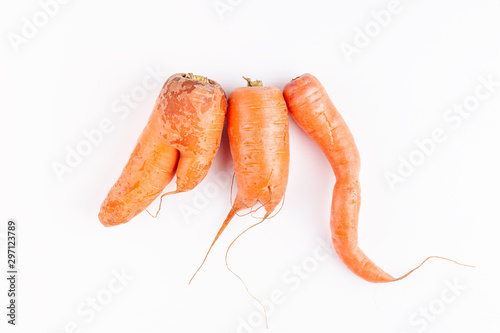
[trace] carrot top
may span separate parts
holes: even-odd
[[[263,84],[261,80],[257,80],[253,81],[249,78],[243,76],[243,77],[247,82],[247,86],[250,87],[259,87],[263,86]]]
[[[188,73],[183,76],[186,77],[186,78],[196,80],[205,83],[213,84],[213,81],[212,81],[206,77],[197,75],[195,75],[192,73]]]

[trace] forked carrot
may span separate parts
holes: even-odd
[[[102,204],[99,214],[99,219],[104,226],[113,226],[127,222],[146,208],[163,190],[176,173],[177,177],[177,189],[164,195],[192,190],[203,180],[209,169],[219,146],[227,108],[227,102],[224,90],[218,83],[207,78],[191,74],[175,74],[168,79],[163,87],[147,124],[138,140],[137,144],[119,178],[113,186]]]

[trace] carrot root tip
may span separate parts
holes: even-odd
[[[209,248],[201,264],[195,272],[191,278],[188,284],[190,285],[194,278],[200,270],[206,261],[211,250],[229,223],[236,214],[239,209],[238,209],[233,206],[227,216]]]
[[[233,245],[236,241],[238,239],[244,234],[251,229],[261,224],[267,220],[271,212],[267,212],[265,216],[263,217],[261,221],[252,225],[239,234],[230,244],[227,249],[225,255],[225,260],[226,268],[235,276],[241,281],[245,288],[247,292],[254,300],[260,304],[263,310],[266,324],[266,330],[268,327],[268,320],[267,311],[263,303],[256,297],[252,294],[243,279],[230,268],[228,262],[228,257],[229,251]]]
[[[167,192],[161,195],[160,200],[159,206],[157,211],[155,215],[152,214],[148,211],[150,210],[146,210],[149,215],[154,218],[158,218],[157,217],[160,211],[161,210],[163,197],[165,197],[165,196],[177,193],[180,191],[176,190],[174,191]]]
[[[458,265],[464,266],[466,267],[475,268],[475,266],[466,264],[460,263],[454,260],[448,258],[437,256],[429,256],[418,265],[418,266],[411,270],[407,273],[400,277],[393,280],[394,281],[398,281],[403,279],[407,277],[412,273],[421,267],[424,263],[430,259],[434,258],[435,259],[439,259],[449,261],[454,263]]]

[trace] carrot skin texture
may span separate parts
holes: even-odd
[[[231,153],[235,170],[235,174],[238,190],[235,200],[228,214],[208,250],[202,263],[191,279],[191,282],[206,260],[212,248],[237,212],[261,203],[266,211],[262,221],[266,220],[283,198],[287,186],[289,169],[289,125],[287,108],[281,91],[275,87],[241,87],[234,90],[229,94],[227,126]]]
[[[234,204],[236,211],[251,207],[259,201],[263,206],[270,214],[281,201],[285,192],[288,180],[289,162],[289,136],[288,113],[281,91],[275,87],[241,87],[232,91],[229,97],[229,103],[227,124],[230,147],[233,160],[238,191]]]
[[[208,172],[219,146],[227,107],[225,92],[219,84],[213,81],[203,82],[188,78],[183,74],[175,74],[170,77],[163,86],[147,124],[138,140],[137,144],[119,178],[113,186],[102,204],[99,214],[99,219],[104,226],[113,226],[127,222],[146,208],[163,190],[170,182],[175,174],[177,175],[177,192],[189,191],[201,182]]]
[[[99,219],[103,225],[107,227],[116,225],[127,222],[142,211],[160,194],[165,186],[168,185],[174,176],[179,154],[177,150],[165,144],[159,139],[148,131],[144,130],[140,137],[136,146],[130,158],[121,175],[110,191],[103,203],[99,215]]]
[[[359,181],[360,163],[360,156],[353,137],[346,123],[331,101],[325,89],[317,79],[310,74],[305,74],[288,83],[285,87],[283,92],[289,111],[296,122],[317,144],[322,150],[332,167],[336,178],[333,194],[330,223],[333,244],[336,252],[346,266],[354,273],[367,281],[377,283],[394,281],[395,279],[376,265],[358,246],[358,221],[361,199],[361,193]]]
[[[162,89],[151,118],[152,131],[164,139],[165,143],[178,150],[180,155],[177,170],[177,192],[189,191],[198,185],[206,176],[219,147],[227,109],[227,100],[223,88],[216,82],[207,83],[185,78],[180,74],[175,74],[168,80],[166,89]]]

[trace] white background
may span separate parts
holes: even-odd
[[[1,332],[144,332],[190,333],[195,332],[294,332],[500,332],[499,246],[500,86],[459,124],[444,119],[449,109],[473,96],[482,76],[500,82],[499,1],[403,0],[387,25],[378,31],[348,60],[340,45],[353,44],[359,29],[376,28],[371,12],[388,9],[389,1],[229,1],[232,10],[218,14],[213,0],[171,1],[70,1],[59,6],[45,23],[39,1],[2,1],[0,8],[0,92],[0,174],[1,268],[5,273],[6,223],[10,217],[18,221],[18,327],[6,324],[7,285],[4,277],[0,283]],[[252,292],[261,300],[269,300],[271,293],[282,293],[282,303],[275,305],[266,331],[259,310],[238,280],[225,269],[224,253],[232,238],[257,220],[250,217],[235,218],[216,246],[203,269],[190,287],[188,283],[229,209],[230,182],[215,179],[232,172],[226,131],[209,176],[193,191],[168,198],[157,220],[144,212],[125,225],[105,229],[96,218],[100,204],[122,170],[148,118],[161,85],[157,82],[126,116],[115,112],[122,96],[138,92],[150,69],[160,68],[165,78],[176,72],[193,72],[217,80],[228,92],[243,84],[242,74],[281,88],[292,78],[309,71],[323,83],[354,134],[362,159],[361,185],[364,193],[359,226],[360,246],[378,265],[394,276],[402,275],[430,255],[439,255],[478,266],[474,269],[435,259],[403,281],[380,285],[368,283],[352,274],[333,253],[326,256],[321,243],[330,248],[329,213],[334,176],[322,153],[291,119],[290,133],[291,165],[285,204],[278,216],[244,235],[230,253],[230,266],[244,278]],[[392,191],[384,175],[397,172],[401,157],[407,160],[418,148],[414,141],[429,138],[436,127],[444,130],[446,138]],[[113,126],[60,181],[53,169],[54,163],[65,163],[68,152],[86,140],[83,132],[97,128],[104,118]],[[10,41],[36,15],[40,27],[16,48]],[[115,294],[106,291],[110,282],[117,288],[113,275],[122,272],[134,277]],[[97,296],[106,304],[94,311],[87,303]],[[303,267],[301,277],[292,272],[293,267]],[[448,285],[455,283],[461,287],[453,292]]]

